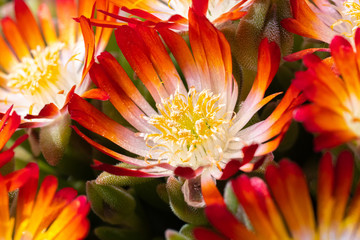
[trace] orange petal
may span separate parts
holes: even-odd
[[[29,223],[26,229],[27,231],[33,235],[34,235],[38,232],[40,232],[44,230],[42,229],[38,229],[41,224],[44,217],[45,217],[49,210],[48,208],[52,201],[57,189],[58,184],[57,183],[57,179],[53,176],[47,176],[43,181],[36,197],[36,200],[33,207],[31,215],[29,218]],[[44,226],[47,227],[49,226]]]
[[[15,113],[17,112],[14,112],[9,118],[5,119],[3,117],[1,124],[7,121],[6,125],[1,129],[1,125],[0,128],[1,130],[0,135],[0,150],[1,150],[10,138],[15,131],[19,126],[21,120],[20,116]],[[8,115],[3,115],[6,116]]]
[[[82,81],[83,81],[94,61],[95,44],[94,33],[90,24],[89,20],[83,16],[82,15],[79,19],[81,30],[81,31],[83,35],[85,46],[85,61],[83,69],[82,77]]]
[[[174,56],[182,71],[185,77],[188,87],[195,87],[196,91],[201,91],[202,87],[201,84],[201,80],[194,59],[190,50],[188,46],[182,37],[178,34],[165,28],[159,28],[158,31],[168,47]]]
[[[120,146],[125,149],[129,151],[142,156],[146,156],[148,153],[148,148],[146,145],[144,140],[140,137],[136,137],[134,132],[126,128],[120,124],[111,119],[81,98],[77,95],[74,95],[70,101],[68,106],[71,117],[73,119],[80,123],[84,127],[106,138]]]
[[[28,7],[23,0],[15,0],[14,4],[15,6],[15,13],[17,24],[19,28],[20,32],[30,48],[31,49],[36,49],[38,46],[43,47],[45,46],[40,30],[34,17],[31,11]]]
[[[11,18],[7,17],[6,17],[1,20],[3,31],[3,32],[7,40],[19,59],[21,59],[24,57],[29,57],[30,53],[28,48],[24,40],[21,35],[19,30],[16,24]]]
[[[111,83],[116,87],[112,88],[107,88],[106,80],[96,83],[97,85],[102,86],[103,89],[109,93],[109,95],[118,94],[116,90],[122,89],[125,94],[148,116],[152,115],[157,114],[155,110],[151,107],[148,101],[144,98],[122,67],[117,61],[114,56],[107,52],[104,52],[98,56],[98,60],[102,67],[112,79]],[[116,108],[116,99],[113,104]],[[111,98],[117,98],[115,95]]]
[[[18,62],[16,57],[4,40],[0,34],[0,50],[1,52],[0,65],[5,71],[10,72],[13,66]]]
[[[56,0],[56,6],[58,21],[58,28],[59,32],[60,40],[66,43],[71,45],[75,43],[77,39],[76,38],[76,29],[77,23],[72,19],[78,17],[77,14],[77,8],[76,4],[74,0]]]
[[[156,102],[160,103],[162,98],[167,98],[170,94],[166,90],[160,80],[147,54],[147,50],[138,34],[135,30],[128,26],[120,26],[115,32],[116,39],[119,46],[122,52],[129,63],[146,87]]]
[[[111,77],[112,73],[108,74],[102,69],[101,65],[95,64],[91,70],[90,74],[91,78],[98,82],[98,86],[109,94],[110,100],[115,107],[122,116],[134,127],[140,132],[153,132],[154,128],[141,116],[145,115],[137,105],[139,103],[135,103],[130,99],[131,98],[127,95],[132,93],[125,93],[120,84],[116,83],[116,80]]]
[[[352,100],[356,102],[360,101],[360,76],[355,53],[351,44],[341,36],[335,36],[330,45],[331,54],[335,62],[337,68],[340,72],[343,79],[350,98],[351,98],[353,94],[357,98]]]
[[[318,174],[317,199],[317,208],[319,232],[320,235],[326,237],[329,231],[332,215],[332,211],[334,207],[333,190],[335,185],[334,182],[335,179],[334,174],[334,168],[332,162],[332,158],[330,153],[325,153],[322,158],[320,162]]]
[[[156,71],[168,92],[173,93],[178,89],[182,94],[186,94],[186,90],[174,65],[159,36],[155,30],[151,28],[145,27],[138,25],[136,29],[143,41],[148,51],[148,55]]]
[[[12,229],[13,228],[10,224],[9,202],[8,191],[1,175],[0,176],[0,210],[1,208],[0,215],[0,238],[5,239],[11,239]]]
[[[57,37],[54,23],[49,9],[46,3],[41,3],[38,10],[38,16],[39,20],[42,30],[46,43],[49,45],[54,43],[57,42]]]
[[[30,177],[26,183],[20,189],[18,195],[17,205],[16,212],[16,231],[17,231],[20,225],[24,220],[28,219],[31,215],[34,203],[38,185],[39,169],[39,168],[36,164],[32,163],[27,165],[27,168],[29,168],[31,173]]]
[[[278,215],[278,218],[281,218],[277,211],[272,212],[268,212],[267,207],[264,200],[271,201],[270,193],[269,193],[265,184],[261,179],[257,178],[253,178],[249,179],[246,175],[242,175],[235,180],[231,182],[235,193],[239,201],[243,207],[255,231],[257,236],[262,239],[267,237],[271,239],[284,239],[279,237],[272,225],[271,220],[269,214]]]
[[[85,16],[87,18],[91,18],[93,13],[94,8],[95,0],[79,0],[78,7],[78,16]]]

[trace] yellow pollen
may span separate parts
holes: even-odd
[[[338,20],[333,24],[331,26],[332,29],[341,24],[348,24],[352,29],[351,33],[347,32],[342,32],[341,34],[347,37],[353,37],[355,32],[356,28],[360,26],[360,5],[352,1],[345,1],[343,4],[345,10],[342,11],[343,16],[347,16],[351,19],[340,19]]]
[[[159,151],[159,148],[163,149],[162,156],[166,155],[169,163],[175,160],[179,163],[188,163],[194,156],[194,154],[200,147],[202,152],[212,151],[217,152],[212,155],[219,155],[217,148],[212,149],[205,146],[209,139],[220,139],[219,135],[224,135],[224,131],[231,123],[232,119],[225,117],[229,114],[224,114],[218,113],[226,106],[219,104],[220,94],[214,94],[208,90],[198,92],[192,87],[187,96],[177,92],[168,99],[163,100],[163,106],[157,105],[160,114],[152,116],[148,119],[149,123],[158,129],[162,133],[155,133],[146,135],[146,141],[152,140],[156,145],[151,148],[150,152]]]
[[[172,0],[169,0],[168,3],[168,7],[171,9],[173,9],[170,4]]]
[[[29,95],[41,94],[41,92],[52,84],[54,84],[58,81],[60,73],[60,51],[64,46],[64,44],[59,43],[47,47],[42,49],[39,47],[31,51],[32,57],[24,57],[19,63],[14,66],[12,71],[6,76],[7,82],[7,86],[10,90],[14,92],[18,92],[22,94]]]

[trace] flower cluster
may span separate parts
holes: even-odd
[[[355,182],[359,175],[360,139],[360,7],[357,1],[299,0],[146,0],[36,0],[32,1],[14,0],[1,5],[0,64],[0,239],[81,239],[97,237],[101,239],[153,239],[162,234],[168,239],[358,239],[360,190]],[[185,223],[179,231],[169,230]],[[86,218],[90,210],[97,215]],[[299,35],[292,44],[293,34]]]

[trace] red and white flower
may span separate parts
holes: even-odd
[[[354,39],[355,32],[360,24],[360,8],[359,1],[355,0],[337,0],[333,1],[327,0],[317,0],[313,1],[305,0],[291,0],[292,11],[293,13],[293,18],[284,19],[282,22],[282,26],[289,31],[302,36],[319,40],[328,43],[330,43],[335,36],[340,35],[344,37],[353,45],[355,44]],[[330,51],[326,48],[313,48],[309,49],[306,49],[288,56],[285,59],[290,61],[297,60],[309,53],[317,51]]]
[[[39,7],[36,18],[23,0],[14,0],[15,20],[9,17],[5,17],[1,21],[2,30],[4,38],[0,36],[0,49],[1,53],[0,64],[2,70],[0,74],[0,111],[4,113],[12,104],[15,111],[24,119],[28,119],[24,126],[33,127],[45,125],[64,111],[60,110],[67,104],[67,96],[74,86],[77,93],[82,94],[88,89],[89,80],[83,80],[85,73],[90,63],[85,55],[86,49],[93,46],[84,46],[84,42],[79,25],[72,18],[83,15],[91,18],[95,0],[80,0],[77,4],[76,0],[57,0],[55,5],[56,9],[56,21],[54,20],[47,3],[42,3]],[[104,29],[98,28],[93,42],[96,54],[102,51],[106,45],[111,33],[111,29]],[[97,8],[116,13],[118,9],[104,0],[96,3]],[[93,38],[89,33],[83,32],[85,38]],[[111,20],[100,13],[99,18],[105,18]]]
[[[141,25],[123,26],[114,31],[117,41],[122,52],[156,104],[155,108],[146,100],[113,56],[106,52],[98,56],[98,62],[90,70],[90,75],[94,83],[102,90],[108,93],[111,102],[128,123],[132,125],[129,129],[111,119],[75,94],[69,102],[69,112],[72,118],[86,128],[110,140],[137,157],[131,157],[115,152],[95,142],[74,127],[81,136],[99,150],[123,162],[135,166],[131,169],[98,163],[95,168],[115,174],[144,177],[161,177],[175,174],[187,178],[195,178],[205,171],[210,173],[214,178],[223,179],[235,173],[240,169],[250,171],[260,163],[248,163],[254,155],[262,159],[276,149],[291,121],[293,109],[303,101],[296,88],[291,87],[273,113],[265,120],[247,127],[247,125],[256,112],[280,93],[276,93],[264,98],[265,92],[272,80],[278,68],[280,59],[280,51],[275,43],[269,43],[266,38],[260,45],[258,71],[254,84],[247,98],[238,107],[238,86],[232,75],[232,63],[229,45],[223,34],[214,27],[203,15],[199,15],[190,8],[189,15],[189,34],[192,52],[180,35],[163,27],[156,30]],[[180,74],[175,67],[162,41],[160,35],[176,60],[185,79],[184,84]]]
[[[330,44],[331,56],[335,64],[335,68],[329,67],[327,63],[322,61],[314,55],[309,55],[304,57],[304,62],[308,69],[303,72],[297,72],[293,84],[298,88],[303,91],[310,103],[299,108],[295,113],[295,119],[304,123],[307,130],[316,134],[315,143],[315,150],[320,150],[326,148],[331,148],[347,142],[352,147],[358,147],[360,142],[360,77],[359,73],[360,67],[359,61],[360,57],[360,30],[357,30],[354,38],[355,48],[343,37],[339,36],[335,37]]]
[[[360,239],[360,234],[358,227],[360,220],[360,184],[356,190],[350,201],[354,172],[354,159],[350,152],[342,152],[338,157],[336,165],[333,165],[331,155],[327,152],[321,160],[318,175],[316,210],[314,210],[307,183],[304,174],[298,166],[288,160],[281,160],[278,167],[273,165],[267,167],[265,177],[268,187],[261,178],[255,177],[250,178],[246,175],[242,175],[232,181],[232,188],[252,227],[251,231],[229,211],[224,200],[212,180],[204,181],[202,185],[202,192],[207,206],[205,212],[211,224],[220,232],[216,233],[212,230],[204,228],[196,228],[194,233],[197,240],[214,239],[260,240],[273,239],[293,239],[297,240],[308,239],[322,239],[326,240],[349,239]]]
[[[291,4],[293,13],[293,18],[283,20],[282,24],[286,29],[299,35],[320,40],[325,42],[330,43],[334,36],[338,35],[342,35],[346,37],[351,41],[356,29],[360,24],[359,18],[360,16],[360,6],[358,1],[350,0],[337,0],[333,1],[323,0],[310,1],[306,0],[291,0]]]

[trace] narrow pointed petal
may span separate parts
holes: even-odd
[[[15,13],[17,24],[19,28],[20,32],[30,48],[31,49],[35,49],[39,46],[41,48],[45,46],[40,30],[33,15],[28,7],[23,1],[24,0],[15,0],[14,4],[15,6]]]

